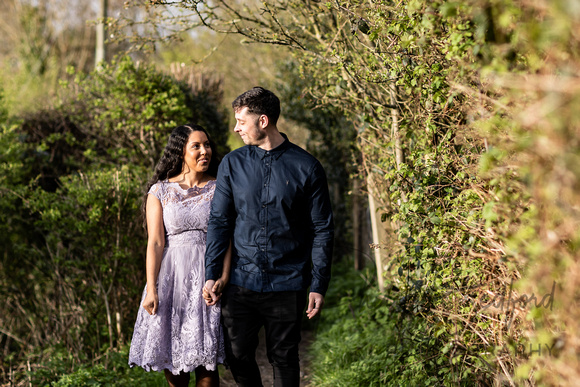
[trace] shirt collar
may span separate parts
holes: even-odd
[[[288,139],[287,135],[284,133],[280,132],[284,139],[283,143],[282,143],[275,148],[267,151],[257,146],[254,146],[254,148],[260,158],[261,159],[262,159],[268,155],[270,155],[276,159],[277,159],[288,149],[290,145],[290,141]]]

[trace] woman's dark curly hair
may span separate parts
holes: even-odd
[[[151,187],[156,183],[176,176],[181,173],[183,166],[183,158],[187,141],[192,132],[199,131],[205,133],[209,141],[212,152],[210,163],[206,173],[216,178],[220,158],[217,153],[217,149],[206,130],[202,126],[195,124],[186,124],[174,128],[170,135],[166,146],[160,159],[155,167],[153,175],[146,185],[142,202],[142,213],[144,225],[146,226],[146,205],[148,193]]]

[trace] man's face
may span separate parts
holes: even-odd
[[[245,144],[259,146],[263,143],[266,137],[266,132],[261,123],[260,116],[253,113],[249,113],[247,107],[244,107],[235,112],[236,125],[234,131],[238,133]]]

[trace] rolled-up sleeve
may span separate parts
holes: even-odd
[[[216,187],[212,203],[207,234],[207,247],[205,257],[205,276],[206,280],[216,280],[222,275],[223,260],[231,239],[235,223],[235,211],[230,180],[230,169],[226,158],[224,158],[218,170]]]
[[[331,275],[331,266],[333,250],[334,230],[333,216],[327,182],[325,173],[321,165],[317,162],[314,166],[311,176],[311,186],[309,208],[314,233],[312,247],[312,278],[310,287],[310,291],[322,294],[324,295],[327,291]]]

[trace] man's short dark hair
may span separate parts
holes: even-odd
[[[266,115],[271,123],[275,125],[280,115],[280,100],[274,93],[261,87],[255,87],[240,95],[232,102],[232,106],[235,112],[237,112],[245,107],[248,107],[248,112],[260,115]]]

